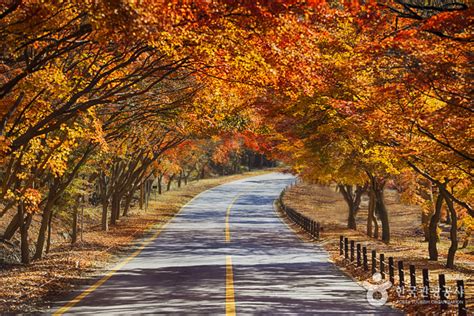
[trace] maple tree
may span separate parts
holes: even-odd
[[[423,204],[423,225],[431,259],[437,260],[438,225],[444,203],[451,219],[451,244],[447,265],[452,267],[457,246],[458,217],[465,224],[474,214],[472,206],[472,105],[469,67],[472,49],[473,7],[464,1],[303,1],[291,0],[263,1],[77,1],[41,2],[30,0],[7,0],[0,5],[0,161],[2,165],[0,196],[2,204],[0,216],[12,215],[2,237],[9,240],[20,230],[23,260],[28,263],[28,234],[33,216],[41,217],[34,258],[41,258],[54,211],[66,198],[75,201],[81,191],[72,189],[80,178],[97,186],[95,192],[102,207],[101,226],[104,230],[128,213],[134,197],[138,195],[141,204],[148,198],[154,183],[162,192],[162,181],[167,180],[168,190],[174,181],[180,186],[195,173],[197,179],[210,171],[221,173],[238,172],[245,163],[251,167],[257,158],[263,164],[265,156],[283,160],[304,178],[326,184],[336,183],[348,206],[348,227],[354,229],[362,195],[367,192],[369,199],[367,234],[378,239],[380,221],[382,241],[390,242],[389,211],[383,202],[386,183],[395,183],[410,202]]]
[[[448,203],[448,210],[454,220],[451,224],[451,245],[446,266],[452,266],[457,243],[456,218],[462,208],[472,215],[472,154],[468,151],[472,146],[469,136],[472,132],[472,110],[466,71],[472,42],[470,37],[472,8],[464,3],[441,4],[412,1],[394,1],[381,4],[370,2],[362,5],[348,6],[346,11],[337,9],[332,21],[324,24],[327,28],[321,31],[319,21],[309,26],[319,37],[313,38],[315,50],[310,55],[314,64],[313,82],[317,80],[318,86],[298,97],[297,101],[281,99],[269,99],[262,101],[267,107],[263,114],[279,120],[275,128],[279,134],[275,139],[290,164],[307,179],[324,183],[333,182],[339,183],[349,207],[349,227],[353,227],[354,197],[348,194],[349,185],[370,182],[369,207],[368,236],[372,235],[370,224],[374,205],[382,224],[382,240],[389,242],[387,211],[383,204],[383,188],[386,181],[403,174],[415,174],[428,180],[435,192],[428,195],[430,208],[439,213],[440,207],[434,207],[438,195]],[[430,248],[436,245],[438,215],[434,216],[429,210],[424,223],[429,232]],[[452,27],[447,25],[455,19]]]
[[[393,35],[382,42],[374,56],[377,63],[377,76],[379,80],[375,85],[374,104],[383,104],[384,129],[378,136],[405,164],[421,176],[430,181],[437,190],[437,203],[432,199],[435,210],[430,222],[430,258],[437,260],[435,249],[440,208],[443,198],[454,221],[451,224],[451,245],[448,255],[447,267],[452,267],[457,246],[457,215],[463,209],[472,215],[471,200],[469,192],[472,188],[472,155],[469,151],[471,147],[468,135],[472,134],[472,111],[465,74],[469,51],[472,41],[469,37],[471,25],[469,21],[472,9],[462,3],[440,4],[427,5],[423,3],[406,1],[387,6],[396,13],[395,20],[397,24],[387,21],[385,27],[390,27]],[[381,127],[380,122],[371,128]],[[452,27],[446,24],[452,21]]]
[[[263,14],[253,5],[243,8],[223,3],[211,8],[206,2],[172,6],[150,2],[148,6],[138,6],[132,1],[127,3],[70,1],[57,3],[38,3],[34,1],[8,1],[2,5],[0,18],[2,22],[1,37],[5,46],[1,58],[2,163],[6,166],[2,179],[3,216],[17,205],[18,211],[4,232],[4,238],[10,239],[18,228],[22,231],[23,262],[28,262],[28,230],[33,216],[37,213],[42,217],[34,258],[42,257],[45,238],[55,205],[85,165],[96,166],[97,175],[92,171],[92,178],[98,180],[103,204],[102,227],[107,230],[109,202],[111,206],[110,221],[113,225],[119,217],[122,199],[126,216],[134,191],[143,185],[153,172],[153,164],[168,150],[192,136],[199,127],[210,124],[199,115],[198,109],[213,106],[209,100],[196,106],[192,101],[198,89],[211,91],[219,86],[215,79],[212,84],[203,77],[218,76],[217,71],[203,75],[203,71],[217,66],[206,61],[214,61],[217,33],[210,38],[209,33],[221,32],[223,51],[228,50],[222,60],[236,57],[232,40],[227,35],[242,38],[243,30],[238,32],[237,25],[240,21],[232,21],[232,10],[251,12],[253,7],[255,16]],[[211,118],[214,133],[232,128],[231,118],[220,114]],[[239,63],[234,67],[241,67],[245,63],[251,66],[251,61],[235,58]],[[230,17],[221,17],[222,10],[229,11]],[[161,18],[163,10],[170,13],[165,20]],[[220,22],[226,22],[227,28],[220,27]],[[246,42],[241,40],[242,50]]]

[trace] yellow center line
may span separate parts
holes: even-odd
[[[226,243],[230,242],[231,237],[230,236],[230,226],[229,221],[231,210],[235,202],[239,197],[241,194],[236,195],[229,205],[226,212],[225,223],[225,241]]]
[[[235,306],[234,284],[234,280],[232,266],[232,261],[231,256],[227,255],[226,258],[226,305],[225,303],[226,309],[226,316],[232,316],[236,315]],[[234,198],[229,205],[226,212],[225,223],[225,242],[229,243],[231,238],[230,235],[230,226],[229,221],[232,207],[241,194],[237,194]]]
[[[226,256],[226,316],[235,316],[236,314],[235,302],[234,287],[233,273],[232,266],[232,261],[231,256]]]
[[[143,241],[138,249],[135,251],[112,269],[107,272],[102,278],[92,285],[86,289],[52,314],[56,316],[58,315],[62,315],[80,302],[87,296],[93,292],[103,284],[115,274],[119,270],[129,262],[141,253],[142,250],[155,239],[159,236],[159,235],[166,227],[170,223],[174,217],[162,226],[151,236]],[[175,216],[188,205],[194,200],[202,194],[212,189],[212,188],[200,193],[194,197],[184,205],[181,208]]]

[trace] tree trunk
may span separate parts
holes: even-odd
[[[440,218],[443,201],[443,196],[439,193],[436,200],[435,211],[430,219],[429,226],[428,251],[429,249],[429,260],[437,261],[438,259],[437,243],[439,240],[437,229],[438,231],[438,225]]]
[[[31,263],[30,262],[30,252],[29,247],[28,232],[32,219],[32,214],[27,214],[26,217],[21,229],[21,253],[22,263],[27,264]]]
[[[110,224],[115,226],[120,217],[120,207],[121,197],[119,193],[115,193],[112,195],[111,210],[111,217]]]
[[[348,229],[352,229],[355,230],[357,229],[356,220],[355,214],[356,214],[355,210],[351,207],[349,210],[348,221],[348,226],[347,224]]]
[[[51,244],[52,227],[52,223],[53,215],[55,214],[51,214],[50,218],[49,216],[48,230],[47,235],[46,248],[45,252],[48,253],[50,252]]]
[[[367,228],[366,232],[367,236],[371,237],[373,236],[372,231],[373,220],[374,214],[374,198],[373,191],[370,187],[369,192],[369,197],[368,212],[366,230]]]
[[[101,227],[102,231],[108,231],[109,227],[108,226],[108,200],[102,202],[102,208],[101,223]]]
[[[172,174],[169,179],[168,183],[167,184],[167,191],[170,191],[171,185],[173,180],[175,176],[176,175]]]
[[[62,180],[56,177],[49,189],[47,201],[44,209],[43,210],[43,217],[40,228],[37,241],[34,259],[38,259],[42,257],[45,240],[45,237],[52,213],[52,209],[54,205],[58,199],[64,191],[70,184],[76,176],[79,169],[85,162],[90,152],[89,148],[84,154],[80,160],[75,166],[65,179]],[[76,199],[76,205],[78,202],[78,196]]]
[[[152,187],[152,181],[149,181],[149,179],[146,179],[145,182],[146,183],[145,188],[145,212],[148,212],[149,201],[150,199]]]
[[[147,197],[148,202],[151,198],[153,190],[153,180],[148,178],[145,180],[147,184],[147,191],[146,189]]]
[[[375,214],[374,215],[373,218],[374,231],[373,229],[373,237],[376,239],[380,238],[379,237],[379,225],[376,217]],[[374,214],[375,213],[375,207],[374,205]]]
[[[139,209],[142,210],[143,210],[144,200],[144,185],[143,181],[140,185],[139,202]]]
[[[46,239],[47,229],[49,225],[50,219],[52,215],[52,211],[56,197],[52,197],[56,194],[54,192],[50,192],[50,194],[43,210],[43,214],[39,231],[37,239],[35,253],[33,257],[34,260],[42,258],[44,246]]]
[[[133,193],[131,190],[125,197],[124,205],[123,216],[128,216],[128,213],[130,208],[131,202],[133,198]]]
[[[359,207],[354,206],[352,187],[351,185],[338,185],[339,189],[339,190],[348,206],[348,217],[347,228],[350,229],[356,230],[356,218],[355,218],[357,210],[355,209]]]
[[[20,220],[19,214],[18,213],[14,215],[14,216],[5,230],[3,237],[6,240],[10,240],[14,235],[20,226],[21,221]]]
[[[339,185],[339,190],[343,196],[348,206],[348,221],[347,228],[356,230],[357,227],[356,222],[356,215],[360,208],[361,196],[366,190],[368,186],[361,186],[357,185],[355,192],[352,185]]]
[[[178,178],[177,184],[179,189],[180,187],[181,189],[181,185],[183,174],[182,176],[182,171],[180,171]]]
[[[422,208],[421,215],[421,222],[423,230],[424,236],[424,241],[429,243],[430,236],[430,232],[429,228],[431,219],[435,211],[435,199],[433,195],[433,187],[431,182],[424,179],[421,179],[416,181],[419,185],[418,194],[425,202]]]
[[[428,213],[426,209],[423,207],[421,211],[421,222],[423,230],[424,238],[424,242],[429,242],[430,236],[430,235],[429,227],[431,219],[432,218],[434,213]]]
[[[81,243],[83,242],[84,224],[84,202],[85,204],[84,195],[82,198],[81,212],[81,216],[80,231],[80,237]]]
[[[121,207],[122,195],[119,193],[118,193],[116,198],[115,213],[115,217],[117,222],[119,220],[121,215],[120,211]]]
[[[371,202],[369,206],[373,207],[373,212],[369,211],[369,217],[373,216],[372,217],[375,229],[374,232],[374,238],[378,238],[378,227],[377,220],[375,214],[377,214],[381,221],[382,227],[382,240],[386,243],[390,243],[390,230],[388,218],[388,212],[385,205],[384,200],[384,190],[385,180],[382,178],[378,178],[374,176],[369,173],[367,173],[370,179],[370,194]]]
[[[115,225],[117,221],[116,214],[116,201],[112,195],[111,202],[111,206],[110,221],[110,225]]]
[[[161,173],[158,178],[158,184],[157,182],[158,188],[158,192],[161,196],[162,192],[162,182],[163,176]]]
[[[369,192],[368,219],[367,217],[367,235],[370,237],[378,238],[379,234],[379,229],[377,219],[375,215],[376,199],[373,180],[371,179],[370,187]]]
[[[390,229],[388,216],[388,212],[385,205],[383,192],[384,188],[383,189],[384,184],[379,182],[375,191],[376,203],[375,202],[376,208],[376,210],[380,218],[382,226],[382,241],[388,244],[390,241]]]
[[[102,205],[101,224],[101,230],[104,231],[108,231],[109,228],[108,223],[108,216],[109,196],[107,178],[104,172],[100,172],[98,181],[99,185],[99,189],[101,200]]]
[[[29,246],[28,233],[29,227],[31,223],[32,218],[32,214],[27,214],[25,215],[23,204],[24,203],[20,202],[18,209],[19,218],[21,219],[20,230],[21,237],[20,242],[21,242],[20,246],[21,252],[21,262],[24,264],[29,264],[30,262],[30,255]]]
[[[78,221],[78,207],[76,204],[73,209],[72,227],[71,238],[71,243],[72,245],[76,244],[77,240],[77,235],[78,229],[77,231]]]
[[[451,244],[448,253],[446,267],[449,268],[454,268],[455,255],[458,248],[457,227],[457,215],[452,201],[446,193],[444,188],[442,188],[441,191],[446,202],[447,207],[450,215],[451,221],[451,225],[450,234]]]

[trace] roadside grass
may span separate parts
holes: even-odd
[[[90,283],[91,279],[116,263],[133,250],[135,243],[147,235],[154,226],[160,227],[169,221],[181,208],[185,204],[199,193],[219,185],[248,177],[261,175],[275,170],[266,169],[240,174],[194,181],[185,186],[157,195],[152,194],[148,207],[148,212],[138,209],[138,206],[133,206],[128,217],[122,218],[116,226],[111,226],[108,232],[100,231],[100,208],[89,208],[85,211],[88,215],[84,223],[83,239],[72,246],[62,232],[70,229],[64,221],[61,226],[55,228],[51,250],[43,259],[35,261],[28,265],[8,265],[0,268],[0,312],[34,312],[41,311],[48,307],[55,299],[63,297],[79,286]]]
[[[347,206],[342,197],[334,188],[311,184],[301,183],[287,191],[283,199],[284,204],[321,223],[323,229],[319,243],[330,253],[331,259],[347,273],[357,280],[364,281],[372,276],[353,265],[345,265],[339,254],[339,236],[343,235],[367,247],[369,260],[371,250],[376,250],[377,254],[384,253],[386,260],[390,256],[394,257],[395,263],[400,260],[404,261],[405,270],[410,263],[416,266],[417,284],[421,284],[421,268],[429,268],[432,287],[436,284],[438,273],[445,273],[448,286],[454,287],[454,280],[463,279],[465,283],[468,308],[472,313],[474,309],[474,249],[472,240],[467,248],[458,250],[455,262],[456,267],[452,269],[445,268],[446,258],[450,242],[448,238],[448,233],[444,229],[437,247],[440,255],[439,261],[428,261],[428,244],[424,240],[421,228],[421,210],[415,206],[400,203],[396,192],[388,190],[385,195],[389,212],[389,216],[391,232],[391,241],[388,245],[366,235],[367,199],[364,199],[357,217],[357,230],[347,229]],[[401,304],[396,293],[393,289],[390,293],[394,306],[409,312],[432,313],[437,314],[438,306],[430,305],[415,305],[413,299],[410,304]],[[289,224],[302,237],[309,240],[303,231],[295,225]]]

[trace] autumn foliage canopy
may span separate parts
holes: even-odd
[[[8,240],[21,228],[26,243],[28,228],[34,216],[41,217],[34,258],[42,257],[48,226],[56,208],[64,197],[96,193],[102,205],[102,229],[106,228],[127,212],[134,197],[149,180],[187,177],[197,170],[202,173],[211,167],[224,171],[235,170],[245,157],[264,154],[269,158],[286,162],[306,180],[371,189],[376,206],[386,183],[396,186],[413,201],[426,202],[416,188],[429,186],[432,194],[425,212],[434,214],[437,196],[444,201],[454,217],[474,216],[472,205],[473,132],[472,121],[472,96],[473,6],[463,1],[431,1],[411,0],[361,1],[288,0],[268,1],[166,1],[148,0],[60,1],[6,0],[0,4],[0,108],[1,216],[13,214],[11,223],[1,233]],[[383,222],[386,210],[380,205],[375,211]],[[383,225],[382,238],[389,242],[389,228]]]

